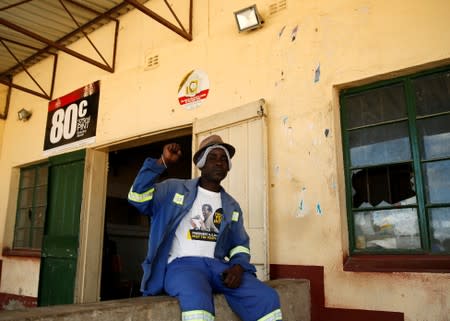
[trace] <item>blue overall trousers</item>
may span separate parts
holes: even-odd
[[[215,313],[213,298],[213,294],[222,292],[232,310],[240,317],[242,321],[275,321],[282,320],[281,314],[279,297],[276,291],[259,280],[252,273],[246,272],[243,273],[240,286],[236,289],[232,289],[225,286],[222,281],[222,272],[231,266],[227,263],[217,259],[202,257],[181,257],[174,260],[167,267],[164,286],[166,293],[178,299],[182,313],[182,321],[213,321]]]

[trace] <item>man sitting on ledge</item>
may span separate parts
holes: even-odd
[[[129,202],[142,213],[151,217],[151,224],[147,256],[142,265],[144,272],[141,286],[141,290],[145,296],[159,294],[163,292],[177,298],[181,308],[183,321],[213,321],[215,314],[213,293],[222,293],[233,311],[244,321],[275,321],[282,320],[279,297],[276,291],[256,278],[256,269],[250,262],[249,238],[244,228],[242,211],[238,203],[219,185],[231,168],[231,159],[235,153],[235,148],[231,145],[223,142],[220,136],[212,135],[203,140],[193,158],[194,164],[201,170],[201,177],[191,180],[169,179],[159,183],[155,183],[160,174],[168,167],[176,164],[181,156],[181,147],[174,143],[165,145],[161,157],[157,159],[147,158],[139,172],[128,195]],[[213,208],[212,221],[217,229],[207,228],[202,210],[205,204]]]

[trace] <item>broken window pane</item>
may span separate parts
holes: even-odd
[[[411,163],[399,164],[382,166],[356,170],[352,171],[353,208],[362,208],[388,206],[399,206],[417,204],[414,183],[414,175]]]

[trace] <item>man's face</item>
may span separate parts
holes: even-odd
[[[201,174],[202,178],[206,179],[206,180],[214,182],[219,183],[226,177],[229,170],[228,159],[225,151],[219,148],[211,150],[207,156],[206,161],[204,166],[201,170]]]

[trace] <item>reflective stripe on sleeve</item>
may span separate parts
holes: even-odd
[[[152,200],[154,191],[154,188],[152,188],[148,190],[143,193],[139,193],[133,192],[133,187],[131,187],[131,188],[128,195],[128,199],[132,201],[140,203]]]
[[[209,312],[205,310],[191,310],[193,311],[188,311],[182,312],[182,321],[214,321],[214,315],[213,315]]]
[[[246,253],[246,254],[250,255],[250,251],[249,248],[242,246],[238,246],[234,248],[230,251],[230,259],[236,254],[242,253]]]
[[[282,314],[280,309],[277,309],[257,320],[258,321],[277,321],[282,320]]]
[[[235,211],[232,213],[232,221],[233,221],[237,222],[239,219],[239,212]]]

